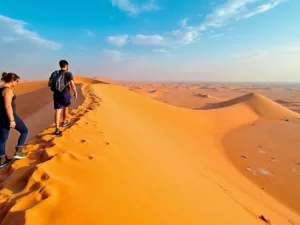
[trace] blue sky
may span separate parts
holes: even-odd
[[[90,76],[103,76],[116,79],[127,80],[186,81],[293,81],[300,82],[300,0],[180,0],[176,1],[160,0],[87,0],[83,2],[78,0],[54,0],[50,2],[34,0],[1,0],[0,7],[0,71],[14,71],[26,79],[45,78],[56,69],[59,59],[67,59],[70,63],[70,70],[75,74]]]

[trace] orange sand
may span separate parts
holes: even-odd
[[[296,212],[300,213],[300,195],[299,189],[300,185],[300,151],[300,144],[298,136],[300,129],[299,120],[291,120],[287,121],[279,120],[271,120],[269,116],[267,121],[263,120],[249,125],[245,125],[231,131],[224,137],[222,142],[230,159],[243,175],[252,180],[261,189],[286,205]],[[194,109],[216,109],[233,105],[246,99],[245,94],[251,91],[265,95],[272,99],[276,102],[296,112],[300,112],[300,84],[217,84],[209,83],[205,84],[173,83],[119,83],[133,91],[148,97],[176,106]],[[152,89],[165,90],[158,95],[143,94]],[[255,110],[261,110],[261,105],[258,109],[255,102],[251,107]],[[274,105],[274,101],[270,104]]]
[[[223,148],[223,140],[235,130],[258,121],[281,120],[285,117],[300,119],[299,115],[258,94],[251,94],[229,102],[225,108],[202,111],[195,111],[176,107],[158,102],[130,91],[122,87],[105,84],[91,84],[90,80],[82,87],[86,100],[73,114],[72,126],[64,131],[62,137],[53,137],[50,133],[54,131],[52,127],[46,130],[35,140],[27,146],[28,158],[16,162],[12,165],[0,170],[1,180],[0,213],[1,225],[38,224],[48,225],[53,224],[89,224],[114,225],[118,224],[143,225],[158,225],[243,224],[247,225],[264,224],[258,217],[262,214],[271,219],[273,225],[300,224],[300,217],[256,186],[239,172],[228,159]]]
[[[217,84],[211,83],[207,84],[187,83],[131,83],[119,82],[118,84],[126,87],[133,91],[143,94],[149,90],[156,90],[160,94],[152,95],[145,95],[148,97],[173,105],[186,108],[195,109],[209,109],[215,107],[215,103],[218,103],[230,100],[252,92],[259,93],[294,111],[300,113],[300,84],[225,84]]]

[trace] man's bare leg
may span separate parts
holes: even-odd
[[[63,110],[63,122],[67,122],[66,121],[68,118],[68,107],[64,107]]]
[[[55,121],[56,129],[59,129],[60,119],[60,117],[62,109],[56,109],[55,112]]]

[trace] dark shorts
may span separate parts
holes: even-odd
[[[54,98],[53,96],[54,102],[54,109],[62,109],[64,107],[69,107],[71,103],[71,95],[69,94],[54,94]]]

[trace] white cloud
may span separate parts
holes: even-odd
[[[185,18],[178,23],[181,28],[168,33],[166,31],[163,35],[159,34],[147,35],[139,34],[135,36],[129,38],[129,40],[132,44],[141,45],[146,45],[161,46],[170,47],[178,45],[186,45],[194,43],[199,40],[201,35],[209,28],[216,28],[221,27],[235,20],[246,19],[256,15],[260,13],[266,12],[283,3],[289,0],[229,0],[223,4],[218,6],[209,14],[205,18],[203,22],[197,26],[187,26],[189,19]],[[137,5],[127,0],[118,0],[119,4],[123,3],[123,7],[132,8],[131,13],[137,13]],[[209,37],[214,38],[226,35],[222,33],[223,34],[217,34]],[[117,0],[112,0],[116,4]],[[233,30],[233,28],[229,28],[229,31]]]
[[[182,30],[177,30],[172,32],[173,36],[175,36],[174,44],[184,45],[193,43],[199,40],[200,32],[194,28],[193,27],[189,27],[189,28]]]
[[[131,38],[132,43],[138,45],[164,45],[165,43],[165,38],[159,35],[144,35],[140,34]]]
[[[179,21],[179,24],[178,25],[183,28],[186,27],[187,24],[189,20],[189,18],[184,18],[183,20]]]
[[[153,11],[157,11],[161,9],[156,3],[155,5],[155,0],[151,0],[150,2],[146,3],[141,6],[141,11],[145,11],[149,12]]]
[[[103,50],[103,52],[101,52],[105,55],[104,56],[111,60],[116,61],[120,61],[124,59],[125,54],[121,53],[120,51],[114,50]]]
[[[249,18],[255,15],[268,11],[272,9],[281,3],[285,2],[286,1],[288,0],[276,0],[278,1],[273,1],[266,4],[261,5],[255,8],[247,13],[242,17],[247,18]]]
[[[169,52],[165,49],[153,49],[152,52],[162,53],[166,53]]]
[[[121,47],[127,44],[128,42],[128,35],[123,35],[119,36],[110,36],[107,38],[107,42],[111,44],[116,46]]]
[[[230,0],[225,3],[219,6],[210,14],[206,16],[206,18],[203,24],[206,28],[209,27],[220,27],[225,25],[231,21],[234,20],[246,19],[258,14],[268,11],[280,4],[289,0]],[[261,2],[265,3],[258,6],[256,5]]]
[[[14,42],[23,41],[27,41],[27,42],[36,44],[40,46],[48,48],[54,50],[61,49],[62,45],[56,42],[48,40],[43,38],[36,32],[26,29],[27,23],[23,21],[19,20],[17,20],[1,15],[0,16],[0,35],[1,39],[0,40]]]
[[[164,36],[156,34],[152,35],[146,35],[140,34],[133,36],[129,37],[128,35],[118,36],[110,36],[107,38],[107,42],[116,46],[121,47],[128,43],[130,41],[132,44],[137,45],[161,46],[170,47],[178,45],[183,45],[190,44],[195,42],[199,39],[200,33],[196,30],[190,27],[183,30],[176,30],[171,33],[167,34]]]
[[[94,33],[91,31],[87,29],[85,29],[85,33],[86,32],[88,36],[94,36]]]
[[[220,37],[226,35],[223,33],[219,34],[218,34],[211,36],[211,38],[215,38]]]
[[[145,11],[148,12],[160,10],[160,8],[157,4],[156,6],[155,0],[150,0],[149,2],[142,4],[136,4],[138,3],[131,1],[133,0],[111,0],[112,5],[119,8],[123,11],[127,12],[131,15],[139,14],[140,13]]]

